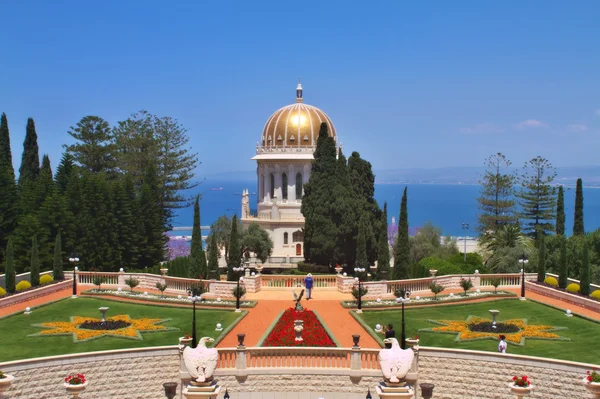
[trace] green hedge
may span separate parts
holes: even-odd
[[[317,273],[326,274],[330,273],[329,267],[327,266],[310,264],[303,262],[298,262],[297,267],[298,265],[298,270],[304,273]]]

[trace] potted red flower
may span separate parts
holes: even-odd
[[[532,392],[533,388],[529,379],[526,375],[520,376],[522,377],[514,376],[512,379],[513,382],[509,385],[512,393],[516,395],[518,399],[522,399],[523,397],[528,395]]]
[[[584,385],[587,390],[594,395],[595,398],[600,398],[600,373],[597,372],[595,368],[591,371],[587,371],[587,375],[583,380]]]
[[[78,373],[74,373],[67,376],[64,380],[64,385],[66,390],[74,399],[78,398],[80,393],[85,390],[87,385],[87,381],[84,375]]]
[[[186,331],[184,336],[179,338],[179,344],[181,345],[188,346],[190,345],[192,341],[192,337]]]

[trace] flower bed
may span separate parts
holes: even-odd
[[[269,347],[289,346],[290,347],[298,346],[309,347],[336,347],[335,343],[317,316],[314,312],[306,309],[303,311],[297,311],[293,308],[288,308],[281,316],[264,341],[262,346]],[[294,320],[304,320],[304,329],[302,333],[303,341],[295,341],[294,324]]]
[[[515,297],[517,296],[511,292],[501,291],[497,291],[496,293],[489,291],[483,291],[481,292],[469,292],[466,297],[462,294],[438,295],[436,300],[433,296],[429,297],[418,297],[414,296],[410,298],[410,301],[405,302],[405,306],[418,305],[435,305],[444,302],[463,302],[483,298],[492,298]],[[362,308],[368,308],[400,307],[402,303],[398,303],[395,299],[380,300],[382,301],[370,300],[362,300]],[[357,304],[357,301],[353,300],[351,301],[341,301],[341,305],[345,308],[356,308]]]

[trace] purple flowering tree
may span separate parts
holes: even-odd
[[[185,239],[181,237],[169,236],[169,240],[167,243],[167,248],[168,252],[169,260],[172,260],[178,257],[186,256],[190,256],[190,247],[188,243]]]

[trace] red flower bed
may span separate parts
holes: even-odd
[[[319,320],[313,312],[309,310],[298,312],[293,308],[289,308],[283,314],[262,345],[266,347],[283,346],[329,347],[336,347],[336,345],[328,334]],[[304,329],[302,333],[303,341],[295,341],[294,320],[304,320]]]

